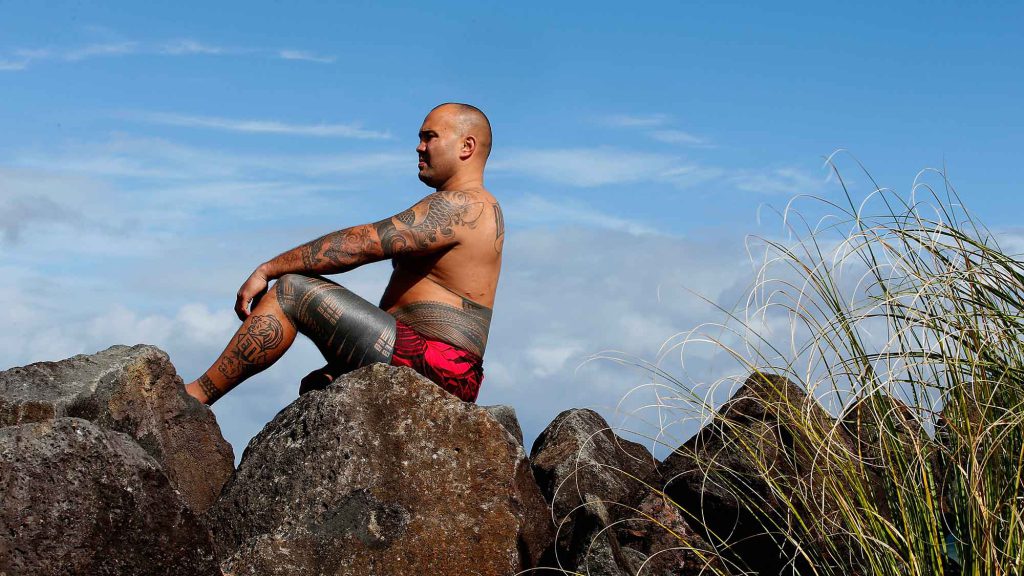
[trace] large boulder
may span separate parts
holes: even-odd
[[[180,491],[186,503],[197,513],[203,512],[210,506],[233,471],[234,459],[232,448],[224,439],[211,411],[185,393],[182,381],[164,352],[152,346],[138,345],[132,347],[116,346],[92,355],[80,355],[57,362],[42,362],[0,372],[0,426],[46,421],[62,417],[74,417],[93,421],[103,428],[128,434],[159,462],[174,488]]]
[[[659,506],[651,498],[659,497],[660,483],[650,485],[648,479],[657,476],[657,462],[645,447],[617,436],[602,417],[590,409],[571,409],[559,414],[535,441],[531,454],[534,473],[559,525],[557,541],[545,558],[545,565],[589,574],[615,576],[637,574],[642,568],[642,574],[698,574],[710,564],[718,566],[713,556],[689,555],[689,549],[706,551],[711,549],[680,513],[668,506]]]
[[[701,431],[667,458],[658,469],[661,477],[666,479],[665,493],[687,513],[702,519],[703,534],[724,555],[744,569],[761,574],[778,574],[785,570],[807,571],[813,568],[845,569],[850,574],[863,573],[859,558],[859,547],[843,524],[843,504],[860,497],[864,506],[872,506],[873,486],[852,463],[856,453],[856,440],[815,401],[789,379],[775,374],[754,373]],[[800,551],[792,543],[800,542]]]
[[[27,576],[82,574],[138,576],[179,575],[199,576],[220,574],[209,533],[170,485],[157,462],[126,435],[104,430],[87,421],[73,418],[60,418],[43,422],[0,428],[0,574]]]
[[[247,447],[238,470],[209,516],[225,570],[238,576],[283,574],[382,575],[457,574],[508,575],[534,566],[552,534],[551,520],[523,449],[485,409],[460,400],[409,369],[376,364],[347,374],[325,389],[308,392],[279,413]]]

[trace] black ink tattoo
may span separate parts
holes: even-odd
[[[416,216],[414,210],[408,209],[395,216],[401,223],[410,228],[414,225]]]
[[[483,356],[486,345],[492,313],[491,309],[462,297],[462,308],[445,303],[426,301],[406,305],[394,310],[393,314],[397,319],[424,336],[441,340],[479,355]]]
[[[364,254],[378,252],[379,250],[377,243],[373,238],[369,229],[362,226],[340,231],[331,235],[329,245],[324,255],[329,261],[338,266],[344,267],[355,263]]]
[[[395,322],[392,316],[343,287],[327,280],[297,275],[288,275],[278,282],[293,285],[289,289],[293,295],[282,308],[289,319],[299,331],[311,339],[328,361],[349,370],[376,362],[390,362],[395,340]]]
[[[246,377],[258,371],[269,364],[268,353],[276,348],[283,341],[283,328],[280,322],[275,316],[269,314],[251,316],[245,332],[235,336],[232,347],[218,365],[218,369],[226,378],[233,379],[241,377]]]
[[[496,235],[494,246],[495,249],[498,254],[502,253],[505,230],[504,232],[504,225],[503,214],[499,205],[495,203],[492,205],[495,219]]]
[[[313,271],[321,260],[320,254],[322,247],[326,240],[327,236],[323,236],[312,241],[302,246],[301,253],[303,264],[306,270]]]
[[[438,237],[451,238],[455,236],[454,226],[464,226],[474,228],[483,212],[484,203],[475,200],[470,193],[457,191],[443,191],[432,194],[427,201],[427,211],[420,222],[416,222],[416,213],[410,209],[394,217],[373,224],[381,240],[381,246],[384,256],[390,258],[414,248],[425,249],[437,242]],[[407,228],[402,231],[398,230],[393,221],[397,220]]]
[[[200,388],[207,398],[206,403],[208,405],[213,403],[224,394],[215,386],[210,378],[205,373],[199,377],[197,382]]]

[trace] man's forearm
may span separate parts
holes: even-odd
[[[298,273],[324,275],[335,274],[347,271],[367,263],[382,260],[385,256],[381,247],[380,239],[374,225],[360,225],[333,232],[283,253],[258,267],[269,281],[289,273]]]

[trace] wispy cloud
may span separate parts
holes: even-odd
[[[79,61],[92,58],[124,55],[137,53],[140,47],[138,42],[123,42],[96,44],[92,44],[55,53],[59,59],[67,61]]]
[[[625,232],[634,235],[647,235],[659,233],[656,229],[642,222],[625,218],[602,212],[579,202],[572,201],[556,202],[533,194],[524,196],[514,196],[504,203],[503,209],[509,221],[517,222],[521,226],[531,227],[540,225],[545,226],[580,226]]]
[[[179,39],[164,43],[159,48],[160,54],[173,55],[188,55],[199,54],[220,55],[235,51],[234,50],[219,46],[208,44],[190,39]]]
[[[335,57],[313,53],[305,50],[289,49],[262,49],[239,47],[228,47],[188,38],[180,38],[167,41],[153,41],[149,42],[123,41],[87,44],[82,46],[66,47],[22,48],[12,50],[4,54],[0,52],[0,71],[20,71],[29,68],[33,63],[47,61],[76,62],[97,58],[132,55],[191,56],[206,55],[222,56],[229,55],[252,55],[287,60],[298,60],[329,64],[335,62]]]
[[[312,124],[296,124],[270,120],[248,119],[234,119],[218,117],[199,116],[165,113],[133,113],[125,115],[126,117],[149,123],[185,127],[240,132],[322,137],[333,137],[382,140],[391,138],[389,132],[368,130],[349,124],[328,123]]]
[[[816,177],[802,170],[794,168],[778,168],[764,171],[745,170],[733,175],[730,179],[731,183],[740,190],[765,194],[809,194],[819,192],[827,182],[827,176]]]
[[[681,144],[697,146],[705,146],[709,144],[705,139],[684,131],[671,129],[659,130],[650,132],[649,136],[657,141],[670,144]]]
[[[306,61],[318,63],[329,64],[335,62],[336,58],[333,56],[325,56],[302,50],[285,49],[278,51],[278,55],[281,59]]]
[[[682,186],[687,186],[719,175],[719,170],[685,162],[674,155],[640,152],[609,148],[571,148],[567,149],[531,149],[511,151],[495,159],[492,165],[495,170],[514,171],[521,174],[557,183],[580,187],[590,187],[645,182],[662,182]]]
[[[619,114],[617,115],[610,115],[603,118],[601,123],[609,126],[627,128],[651,128],[664,126],[670,122],[670,117],[665,114],[651,114],[639,115]]]

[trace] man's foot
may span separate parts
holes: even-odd
[[[301,395],[311,390],[318,390],[323,389],[332,383],[338,370],[332,368],[330,364],[313,371],[306,375],[300,382],[299,394]]]

